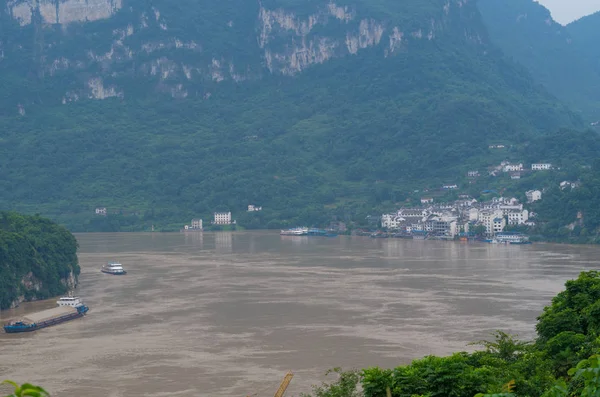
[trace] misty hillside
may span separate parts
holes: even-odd
[[[452,182],[470,167],[486,165],[489,160],[488,143],[501,141],[517,145],[562,127],[582,127],[582,119],[535,82],[525,68],[507,59],[491,41],[474,1],[463,0],[355,1],[340,4],[323,1],[269,0],[264,2],[167,0],[149,2],[138,0],[40,0],[38,7],[25,0],[1,1],[0,30],[0,135],[1,207],[54,216],[76,229],[123,228],[124,224],[90,225],[94,207],[103,206],[138,214],[137,225],[179,224],[194,216],[207,216],[219,208],[241,213],[249,203],[261,205],[266,209],[246,224],[275,227],[298,222],[317,223],[339,216],[364,214],[385,203],[401,200],[413,186]]]

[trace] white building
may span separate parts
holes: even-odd
[[[107,215],[107,209],[103,207],[101,208],[96,208],[95,211],[96,215]]]
[[[381,217],[381,224],[382,228],[391,229],[396,229],[398,226],[399,222],[398,218],[396,214],[383,214]]]
[[[231,212],[215,212],[214,214],[214,218],[213,223],[216,225],[229,225],[232,223],[231,218]]]
[[[504,165],[503,171],[506,172],[513,172],[522,171],[523,169],[523,164],[521,163],[519,164],[508,164]]]
[[[542,192],[538,190],[530,190],[525,193],[528,201],[530,203],[537,201],[542,199]]]
[[[528,221],[529,217],[529,213],[527,209],[520,211],[517,210],[508,212],[507,216],[509,225],[520,225],[524,224]]]
[[[455,184],[449,184],[447,185],[443,185],[443,189],[449,190],[456,189],[459,187]]]
[[[474,207],[473,207],[469,209],[468,216],[468,220],[471,221],[477,221],[479,218],[479,209]]]
[[[550,170],[552,167],[553,166],[549,163],[535,163],[531,165],[531,169],[534,171],[545,170]]]
[[[425,197],[420,199],[421,203],[422,204],[426,204],[433,203],[434,199],[429,197]]]
[[[502,210],[498,209],[492,209],[480,211],[478,216],[478,220],[486,229],[486,235],[492,235],[498,231],[502,231],[506,223],[505,219],[504,219]]]
[[[444,236],[454,238],[458,232],[457,217],[452,217],[443,216],[439,217],[433,217],[428,220],[425,224],[425,230],[434,234],[438,236]]]
[[[468,171],[467,174],[468,177],[478,177],[480,175],[478,171]]]
[[[560,187],[562,191],[563,190],[567,188],[575,189],[576,188],[579,186],[579,183],[577,182],[564,181],[560,183]]]
[[[202,219],[192,219],[191,224],[191,228],[194,229],[203,229],[203,223]]]
[[[493,232],[494,236],[495,234],[503,232],[504,229],[506,225],[506,219],[503,217],[499,218],[494,218],[493,221]]]
[[[262,207],[261,206],[249,205],[248,206],[248,212],[253,212],[262,211]]]

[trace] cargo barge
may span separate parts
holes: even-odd
[[[62,298],[56,303],[60,306],[55,308],[46,310],[40,312],[29,314],[17,320],[14,320],[3,326],[6,333],[11,333],[30,332],[47,327],[55,325],[78,318],[82,317],[89,311],[89,307],[83,304],[80,298],[74,297]]]

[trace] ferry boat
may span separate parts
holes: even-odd
[[[494,239],[488,241],[493,244],[503,244],[520,245],[531,244],[528,236],[520,233],[504,232],[497,234]]]
[[[60,298],[57,302],[58,307],[46,310],[40,312],[29,314],[19,319],[10,322],[3,327],[6,333],[12,333],[31,332],[43,328],[58,324],[78,318],[82,317],[89,311],[89,307],[83,304],[82,300],[78,297],[69,296]]]
[[[123,267],[122,264],[118,263],[110,262],[102,267],[101,270],[104,273],[115,275],[123,275],[127,274],[127,273]]]
[[[70,296],[62,297],[56,302],[59,307],[61,306],[78,307],[84,304],[83,303],[81,299],[81,298],[75,296],[69,295]]]
[[[298,228],[293,228],[286,230],[281,230],[280,235],[291,236],[304,236],[308,235],[309,229],[305,227],[296,227]]]

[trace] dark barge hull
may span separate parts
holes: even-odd
[[[101,272],[106,273],[104,274],[119,275],[126,275],[127,273],[126,271],[120,272],[113,272],[102,269],[101,268]]]
[[[27,324],[19,323],[11,325],[5,325],[4,329],[6,333],[14,333],[31,332],[40,329],[55,325],[76,319],[84,316],[90,309],[86,306],[82,306],[77,308],[77,312],[70,313],[59,317],[41,321],[38,323],[31,324]]]

